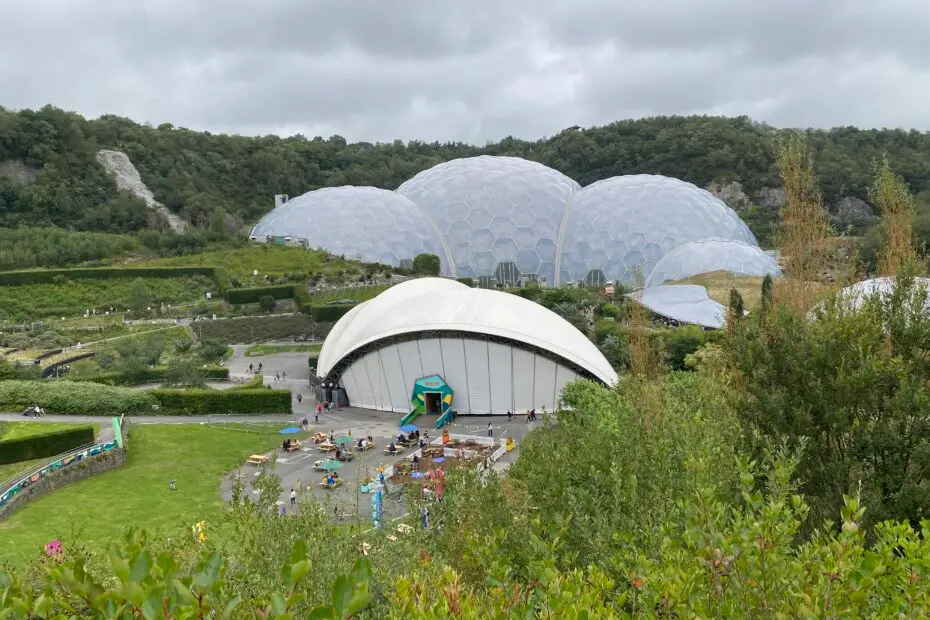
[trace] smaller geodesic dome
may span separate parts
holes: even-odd
[[[440,407],[440,411],[433,413],[445,414],[451,407],[454,394],[454,390],[438,375],[434,374],[415,380],[411,397],[411,410],[420,414],[427,413],[427,399],[429,394],[439,394],[438,403]]]
[[[838,294],[838,300],[846,309],[855,311],[862,307],[866,300],[874,295],[878,295],[884,298],[893,294],[896,284],[896,277],[885,276],[861,281],[840,290]],[[923,287],[927,292],[927,300],[924,307],[926,312],[930,312],[930,278],[919,277],[914,279],[916,286]]]
[[[568,208],[558,267],[560,284],[577,281],[599,284],[608,281],[619,281],[627,285],[635,284],[638,278],[647,280],[656,264],[665,254],[686,243],[712,238],[740,241],[753,246],[758,245],[754,235],[734,211],[711,193],[685,181],[658,175],[639,174],[613,177],[596,182],[575,193]]]
[[[427,253],[439,256],[442,263],[448,262],[440,237],[425,214],[410,200],[394,192],[371,187],[342,186],[314,190],[294,198],[262,217],[249,234],[252,238],[289,238],[294,241],[302,240],[307,247],[325,250],[330,253],[365,262],[387,264],[398,268],[403,261],[412,261],[418,254]]]
[[[757,247],[741,241],[716,238],[688,242],[673,249],[664,255],[656,264],[645,283],[647,287],[660,285],[666,282],[681,280],[692,276],[719,271],[724,271],[741,276],[756,276],[761,277],[766,275],[779,276],[781,272],[774,258]]]

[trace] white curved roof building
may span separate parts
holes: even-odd
[[[409,413],[415,381],[437,374],[454,392],[453,409],[464,414],[503,414],[545,408],[551,410],[557,406],[563,386],[582,377],[613,385],[618,376],[592,342],[561,317],[534,302],[503,292],[471,288],[454,281],[438,278],[422,278],[396,285],[375,298],[357,306],[339,321],[326,339],[318,360],[317,373],[324,383],[343,387],[352,406]]]
[[[676,281],[696,275],[718,271],[726,271],[739,276],[752,276],[761,277],[767,275],[780,276],[781,272],[775,259],[757,246],[741,241],[713,238],[709,238],[684,244],[676,247],[662,257],[655,265],[645,282],[646,287],[657,286],[669,281]]]
[[[418,174],[401,185],[396,191],[416,203],[428,214],[442,234],[452,257],[451,269],[444,274],[461,277],[489,277],[514,285],[521,276],[532,275],[544,278],[550,286],[555,283],[555,269],[560,232],[567,203],[580,186],[573,180],[559,172],[542,164],[516,157],[478,156],[441,163]]]
[[[309,248],[325,250],[333,254],[372,263],[379,263],[399,267],[402,261],[411,260],[418,254],[429,253],[445,258],[440,237],[427,218],[414,203],[394,192],[371,187],[342,186],[314,190],[292,199],[265,215],[252,229],[250,237],[286,237],[303,240]]]
[[[896,278],[892,276],[882,276],[858,282],[842,289],[837,294],[838,301],[849,310],[856,311],[871,297],[878,296],[883,299],[889,297],[894,293],[896,285]],[[915,277],[915,287],[921,287],[927,291],[927,299],[924,306],[925,311],[930,312],[930,278]]]
[[[559,262],[560,282],[583,281],[592,284],[601,284],[605,281],[619,281],[628,285],[635,284],[636,271],[646,281],[657,263],[666,253],[683,244],[710,238],[739,241],[757,247],[756,238],[734,211],[714,195],[690,183],[665,176],[640,174],[614,177],[593,183],[575,194],[566,215],[567,221]]]

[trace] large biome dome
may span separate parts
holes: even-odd
[[[645,283],[647,287],[660,285],[670,281],[676,281],[700,274],[722,271],[726,271],[739,276],[752,276],[761,277],[766,275],[779,276],[781,272],[775,259],[756,246],[739,241],[711,238],[687,243],[673,249],[662,257],[656,264]]]
[[[292,199],[267,214],[256,224],[251,233],[253,237],[287,237],[305,240],[308,247],[322,249],[334,254],[366,262],[387,264],[396,267],[422,253],[430,253],[445,258],[440,238],[428,219],[416,205],[403,196],[390,191],[371,187],[342,186],[315,190]]]
[[[710,193],[684,181],[663,176],[642,174],[609,178],[588,186],[576,193],[569,208],[559,267],[561,284],[577,280],[597,285],[610,280],[635,285],[637,270],[644,281],[648,280],[652,270],[663,255],[681,245],[710,238],[739,241],[757,247],[755,237],[734,211]]]
[[[437,165],[420,173],[400,186],[396,191],[414,202],[427,212],[443,235],[451,253],[452,268],[443,274],[461,277],[486,277],[512,284],[522,276],[545,278],[549,285],[555,285],[559,237],[566,205],[579,187],[577,183],[559,172],[536,162],[513,157],[480,156],[455,160]]]

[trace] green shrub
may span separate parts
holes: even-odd
[[[276,285],[274,286],[269,286],[235,289],[231,289],[226,292],[226,300],[232,304],[242,304],[259,303],[262,297],[267,295],[276,300],[283,299],[289,299],[294,297],[294,285]]]
[[[63,429],[54,429],[42,434],[23,437],[4,441],[0,439],[0,465],[49,457],[93,442],[95,438],[94,427],[89,425],[75,428]]]
[[[262,389],[224,390],[196,389],[183,390],[179,389],[157,389],[150,392],[161,407],[158,413],[184,415],[251,414],[266,414],[291,413],[291,391]]]
[[[9,411],[19,411],[30,405],[39,405],[52,414],[115,415],[126,413],[151,413],[153,405],[157,404],[157,400],[148,392],[136,389],[111,386],[92,382],[56,381],[49,380],[35,381],[12,380],[0,382],[0,410]]]
[[[116,386],[125,386],[164,382],[169,378],[170,369],[166,367],[143,368],[137,371],[120,371],[108,372],[86,377],[71,379],[78,382],[90,382]],[[208,366],[200,369],[201,375],[205,380],[229,380],[229,368],[217,366]]]
[[[178,278],[193,276],[203,276],[215,281],[220,279],[215,267],[157,267],[135,268],[103,267],[105,268],[62,269],[31,270],[0,272],[0,286],[9,286],[33,284],[52,284],[70,280],[101,280],[135,278],[153,279]]]
[[[341,305],[333,304],[331,305],[316,305],[311,308],[311,315],[314,320],[318,322],[336,322],[358,304],[347,304]]]

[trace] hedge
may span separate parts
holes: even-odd
[[[183,415],[247,414],[266,414],[291,413],[292,396],[290,391],[261,388],[257,389],[227,390],[192,389],[157,389],[150,392],[157,401],[160,407],[159,413]]]
[[[195,331],[205,340],[216,340],[228,343],[243,343],[262,342],[298,336],[309,337],[314,334],[315,326],[313,320],[305,314],[296,313],[288,315],[276,315],[261,317],[243,317],[202,321],[198,322],[195,326]]]
[[[159,403],[150,393],[143,390],[105,385],[88,382],[42,380],[38,381],[18,380],[0,381],[0,411],[20,411],[31,405],[41,405],[48,413],[61,414],[112,415],[138,413],[152,413],[152,407]]]
[[[311,309],[311,315],[314,320],[318,322],[327,322],[332,323],[337,321],[358,304],[345,304],[341,305],[333,304],[331,305],[325,305],[313,306]]]
[[[259,389],[264,387],[264,376],[261,374],[257,374],[246,382],[228,389],[227,391],[237,391],[253,389]]]
[[[42,434],[7,440],[0,440],[0,465],[15,463],[28,460],[49,457],[95,442],[94,426],[82,426],[69,429],[54,429]]]
[[[116,386],[139,385],[147,383],[157,383],[166,381],[170,373],[170,369],[166,367],[155,367],[133,372],[118,371],[102,373],[92,376],[72,379],[79,382],[91,382]],[[229,369],[221,366],[211,366],[200,369],[204,380],[229,380]]]
[[[201,276],[214,280],[222,293],[228,287],[228,278],[222,268],[197,266],[186,266],[184,267],[151,267],[125,268],[109,267],[97,268],[29,270],[0,272],[0,286],[55,283],[59,277],[71,280],[102,280],[122,278],[174,278],[196,276]]]
[[[277,300],[294,298],[295,285],[271,285],[273,286],[253,287],[249,288],[231,289],[226,292],[226,300],[232,304],[240,304],[257,303],[263,297],[268,295]]]

